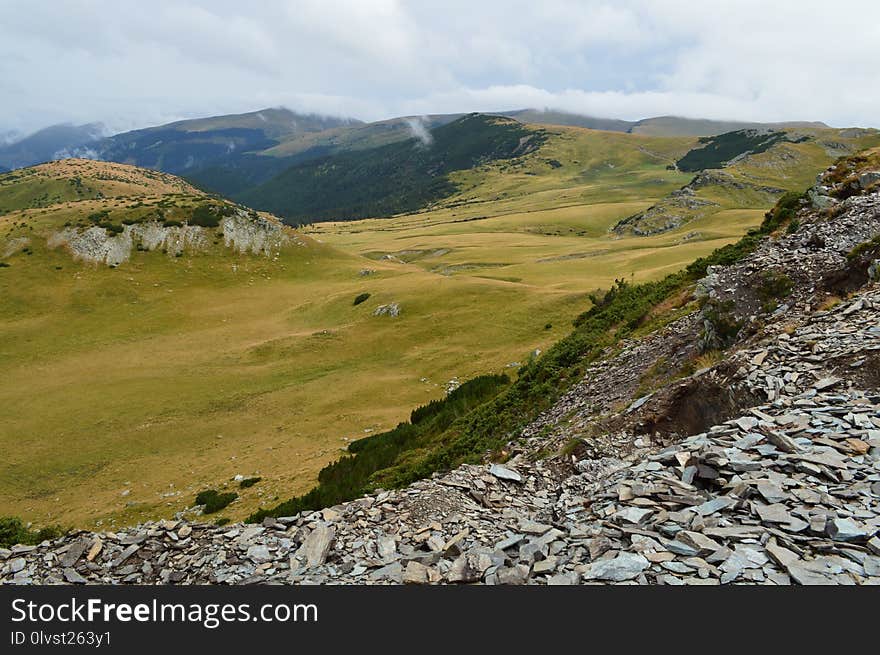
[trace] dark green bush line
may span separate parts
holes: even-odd
[[[218,227],[221,218],[231,215],[235,211],[233,207],[227,204],[201,204],[195,208],[188,222],[192,225],[208,228]]]
[[[169,206],[165,199],[157,204],[158,209],[153,213],[149,213],[139,216],[127,216],[114,223],[111,219],[109,210],[104,210],[92,213],[87,217],[90,222],[105,229],[113,235],[123,232],[125,225],[133,225],[153,221],[160,221],[164,227],[180,227],[186,224],[208,228],[218,228],[222,218],[230,215],[235,211],[235,207],[227,203],[217,202],[209,202],[200,204],[194,207],[190,216],[178,220],[166,218],[163,208]],[[143,206],[143,202],[128,206],[134,208]]]
[[[349,454],[322,469],[318,478],[318,485],[305,495],[288,500],[271,509],[262,509],[249,517],[249,521],[258,521],[267,516],[282,516],[319,509],[359,497],[375,488],[372,477],[375,473],[388,467],[418,448],[428,446],[457,420],[502,391],[511,381],[506,375],[486,375],[468,381],[442,399],[413,411],[414,422],[400,424],[392,430],[352,442],[348,448]]]
[[[238,494],[234,492],[229,492],[221,493],[215,490],[206,490],[199,493],[195,499],[195,505],[204,505],[203,512],[205,514],[215,513],[223,509],[238,498]]]
[[[443,399],[413,410],[410,423],[402,423],[393,430],[353,442],[348,449],[350,454],[323,469],[319,475],[319,484],[307,494],[251,515],[248,520],[258,521],[267,516],[280,516],[315,510],[358,497],[378,487],[396,488],[466,462],[478,463],[488,454],[497,453],[518,431],[555,402],[605,350],[650,321],[652,311],[661,303],[706,275],[708,267],[733,264],[753,252],[764,237],[774,231],[786,218],[784,209],[799,205],[800,195],[780,199],[780,204],[768,213],[760,227],[752,230],[736,243],[725,246],[660,280],[634,285],[620,279],[603,296],[592,295],[593,306],[575,319],[573,331],[555,344],[540,358],[529,361],[520,371],[516,381],[508,385],[506,376],[483,376],[470,381]]]
[[[356,296],[353,302],[353,305],[356,306],[364,302],[369,298],[371,294],[366,292],[360,294]]]
[[[730,132],[715,136],[700,138],[701,146],[691,150],[676,163],[680,171],[694,172],[705,169],[722,167],[729,161],[739,155],[748,151],[755,154],[763,152],[786,138],[786,134],[782,132],[772,132],[768,134],[763,134],[747,129]]]
[[[248,488],[253,486],[263,479],[260,477],[251,477],[240,480],[239,487],[243,489]]]
[[[42,541],[56,539],[69,532],[57,526],[46,527],[38,530],[29,530],[18,517],[2,517],[0,520],[0,547],[7,548],[17,544],[34,545],[41,543]]]
[[[414,425],[420,424],[429,419],[441,415],[449,416],[452,409],[464,404],[470,404],[477,403],[496,392],[498,388],[505,386],[511,382],[507,375],[501,374],[499,375],[484,375],[470,380],[449,393],[445,398],[434,400],[423,406],[417,408],[411,412],[410,423]],[[352,452],[356,452],[360,444],[367,442],[370,437],[353,442],[349,448]]]

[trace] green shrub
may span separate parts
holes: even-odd
[[[18,517],[2,517],[0,520],[0,547],[7,548],[17,544],[34,545],[46,540],[56,539],[64,535],[68,531],[56,526],[46,527],[36,531],[28,529]]]
[[[354,298],[353,305],[356,306],[366,301],[370,297],[371,293],[361,293]]]
[[[703,317],[714,332],[714,337],[705,330],[703,336],[703,341],[706,348],[725,348],[733,342],[742,327],[742,323],[736,319],[733,313],[734,303],[730,300],[720,302],[712,300],[708,302],[703,309]]]
[[[778,200],[776,205],[766,214],[760,229],[764,234],[768,234],[774,231],[783,225],[793,220],[801,205],[801,201],[805,198],[805,194],[796,192],[787,192]]]
[[[782,271],[764,271],[757,287],[758,295],[764,300],[773,300],[780,299],[790,294],[793,288],[793,282],[789,276]]]
[[[260,477],[252,477],[241,480],[239,485],[241,489],[252,487],[263,479]]]
[[[793,288],[793,281],[784,272],[778,271],[766,271],[761,274],[759,283],[756,288],[757,293],[763,302],[762,309],[766,312],[771,312],[776,309],[778,300],[789,295]]]
[[[870,240],[861,243],[855,246],[847,255],[847,259],[851,261],[855,260],[864,255],[880,252],[880,235]]]
[[[208,228],[219,227],[219,221],[221,217],[222,207],[210,204],[203,204],[198,206],[194,209],[189,221],[190,224]]]
[[[203,514],[215,513],[223,509],[238,498],[238,494],[234,492],[221,493],[213,489],[203,491],[198,494],[195,499],[195,505],[204,505]]]

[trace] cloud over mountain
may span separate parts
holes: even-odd
[[[409,3],[386,0],[274,0],[248,5],[228,0],[206,0],[138,2],[126,0],[57,3],[46,0],[7,0],[0,8],[0,93],[6,100],[0,108],[2,130],[30,131],[51,123],[101,121],[118,130],[192,116],[246,111],[256,106],[286,105],[298,110],[371,119],[426,113],[505,109],[532,106],[632,119],[661,114],[756,120],[820,120],[839,125],[875,123],[880,97],[874,64],[880,28],[880,5],[859,0],[837,10],[814,0],[711,2],[695,3],[676,0],[576,1],[572,0]],[[835,93],[818,92],[833,83]]]

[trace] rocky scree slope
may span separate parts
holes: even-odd
[[[503,464],[466,465],[399,490],[382,492],[320,511],[264,521],[261,525],[214,526],[177,519],[146,524],[115,533],[76,533],[57,540],[0,551],[0,581],[7,583],[319,583],[382,584],[413,583],[556,584],[603,583],[692,585],[741,584],[878,584],[880,573],[880,288],[872,279],[880,251],[880,203],[880,193],[871,185],[826,211],[803,205],[795,233],[768,239],[740,262],[711,272],[699,285],[702,307],[642,339],[626,342],[589,370],[584,379],[509,445],[510,459]],[[634,398],[658,359],[685,365],[724,321],[737,325],[736,336],[720,361]],[[755,278],[778,266],[791,276],[771,309]],[[832,170],[819,181],[833,197]],[[557,455],[542,459],[537,455],[563,446]],[[729,316],[719,318],[719,302]]]

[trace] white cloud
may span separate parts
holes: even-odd
[[[822,120],[837,125],[878,124],[877,45],[880,40],[880,4],[862,0],[835,8],[815,0],[781,1],[590,0],[400,2],[393,0],[267,0],[256,4],[230,0],[151,1],[121,0],[3,0],[0,13],[0,132],[35,129],[49,123],[102,121],[119,130],[186,117],[245,111],[281,104],[302,110],[378,119],[398,115],[543,106],[630,119],[662,114],[765,120]]]
[[[422,117],[406,118],[406,123],[410,130],[413,137],[417,139],[424,147],[430,147],[433,142],[433,137],[426,125]]]

